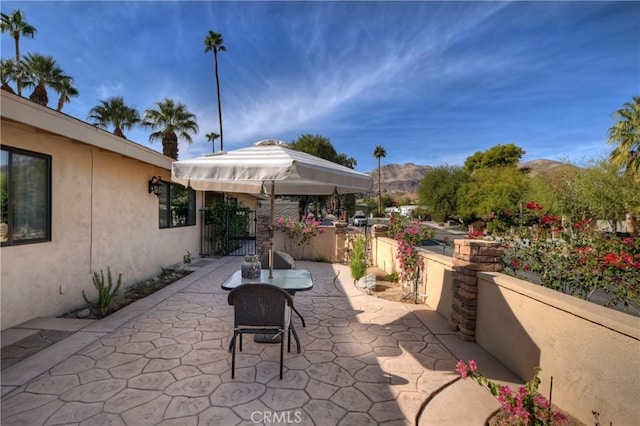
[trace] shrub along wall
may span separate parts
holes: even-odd
[[[473,325],[473,330],[458,331],[458,336],[466,340],[473,339],[524,381],[531,379],[534,366],[542,367],[540,392],[548,396],[551,376],[553,376],[553,402],[586,424],[594,423],[593,411],[600,412],[599,419],[604,424],[637,424],[640,417],[640,405],[636,402],[640,391],[640,374],[637,363],[640,352],[640,318],[616,311],[497,272],[463,271],[454,266],[454,259],[426,251],[420,251],[424,264],[421,280],[426,296],[425,302],[456,327],[452,320],[456,308],[454,275],[462,274],[467,280],[473,275],[476,288],[475,309],[466,309],[465,313],[475,311],[473,319],[463,318],[467,326]],[[372,255],[374,264],[389,273],[397,271],[396,251],[398,243],[388,238],[379,236],[372,239]],[[478,240],[457,240],[456,252],[463,252],[462,246],[471,247]],[[465,290],[466,297],[474,292]]]

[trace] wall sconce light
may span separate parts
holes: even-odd
[[[150,181],[149,179],[148,185],[148,189],[149,193],[152,193],[157,196],[160,196],[161,190],[163,184],[160,176],[153,176]]]
[[[260,209],[262,207],[262,203],[263,202],[259,201],[257,203],[258,208]]]

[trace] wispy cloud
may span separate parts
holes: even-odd
[[[417,79],[434,86],[442,82],[452,82],[474,71],[465,60],[445,63],[440,53],[450,45],[458,41],[501,9],[502,5],[496,3],[496,7],[484,8],[480,14],[466,15],[460,26],[447,28],[437,20],[407,28],[399,16],[392,26],[386,21],[383,9],[377,19],[351,27],[338,27],[323,15],[328,12],[320,4],[312,14],[299,16],[290,23],[285,44],[294,46],[293,62],[300,73],[269,74],[266,67],[258,78],[262,87],[249,83],[245,89],[237,89],[226,115],[229,123],[229,139],[238,142],[256,139],[265,134],[278,135],[340,113],[356,104],[360,106],[377,102],[392,101],[398,97],[416,97],[421,95],[406,89],[407,81]],[[494,62],[489,62],[486,67],[499,66]],[[428,24],[437,23],[436,30]]]
[[[640,70],[640,3],[634,2],[201,2],[76,2],[2,1],[2,12],[21,8],[38,31],[36,38],[21,40],[22,50],[52,54],[71,76],[81,93],[63,111],[83,120],[99,99],[123,95],[126,102],[142,111],[166,97],[185,103],[197,116],[200,130],[192,145],[180,144],[181,159],[212,151],[204,134],[218,130],[213,55],[204,53],[203,39],[209,29],[223,34],[228,51],[219,56],[225,149],[230,150],[267,137],[290,140],[306,132],[330,137],[336,149],[358,159],[358,169],[369,170],[376,166],[371,149],[381,143],[387,150],[386,162],[412,162],[421,164],[462,163],[466,156],[499,143],[517,143],[531,156],[551,158],[606,147],[604,134],[611,123],[610,114],[637,93]],[[131,139],[146,145],[148,131],[130,131]],[[12,40],[1,36],[2,52],[13,52]]]

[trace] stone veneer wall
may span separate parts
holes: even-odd
[[[260,205],[256,213],[257,221],[257,226],[256,230],[257,234],[257,242],[256,242],[258,253],[268,252],[269,248],[269,231],[270,209],[270,199],[260,201]],[[276,198],[274,206],[274,223],[281,217],[298,218],[298,202]]]
[[[464,341],[475,341],[475,329],[476,325],[478,289],[477,282],[477,272],[501,272],[503,268],[503,250],[499,242],[479,240],[455,240],[455,246],[453,256],[453,288],[452,311],[449,320],[450,329],[457,332],[457,336]]]

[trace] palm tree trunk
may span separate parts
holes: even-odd
[[[163,150],[163,154],[176,160],[178,159],[178,146],[177,135],[174,133],[165,134],[162,140]]]
[[[214,51],[215,68],[215,72],[217,91],[218,114],[219,118],[220,136],[221,147],[220,150],[224,152],[223,143],[223,127],[222,123],[221,104],[220,88],[219,81],[218,64],[216,51]]]
[[[48,95],[45,86],[42,84],[38,84],[35,88],[33,92],[30,96],[29,99],[43,106],[47,106],[48,102]]]
[[[18,33],[14,32],[15,47],[16,57],[16,67],[19,66],[20,62],[19,38],[19,31]],[[22,88],[20,79],[19,77],[16,81],[18,95],[22,97]]]
[[[381,170],[380,157],[378,157],[378,213],[380,216],[381,212]]]

